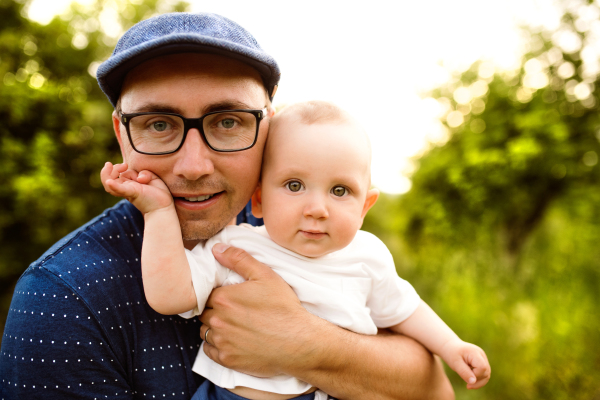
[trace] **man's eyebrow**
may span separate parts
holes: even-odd
[[[133,110],[128,110],[126,113],[154,112],[175,113],[180,113],[181,110],[175,107],[166,104],[154,103],[146,103],[137,108]]]
[[[215,111],[239,109],[255,109],[244,102],[236,101],[223,101],[210,104],[200,111],[199,115],[194,117],[198,117],[203,114]],[[182,110],[169,104],[155,103],[148,103],[142,105],[134,110],[129,111],[126,113],[153,112],[159,112],[170,113],[183,114]]]
[[[224,110],[245,109],[256,109],[256,107],[253,107],[243,102],[237,101],[225,101],[211,104],[202,111],[206,113],[214,111]],[[263,107],[258,107],[259,109]]]

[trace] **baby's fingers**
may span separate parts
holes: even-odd
[[[104,183],[110,179],[117,179],[121,173],[127,170],[127,163],[113,165],[112,163],[106,162],[100,173],[101,177],[101,181]]]
[[[477,381],[473,384],[468,384],[467,387],[469,389],[477,389],[486,385],[490,378],[491,374],[491,368],[484,353],[482,356],[477,356],[471,361],[472,371],[477,379]]]
[[[453,368],[458,375],[468,384],[467,387],[468,388],[477,382],[477,378],[476,375],[469,365],[461,360],[461,361],[456,363]]]
[[[155,174],[150,171],[146,170],[141,170],[137,178],[137,181],[144,184],[148,184],[154,179],[158,178]]]
[[[129,200],[131,200],[139,195],[139,189],[136,182],[127,180],[125,182],[121,179],[109,179],[104,184],[106,191],[115,196],[127,198]]]
[[[138,174],[136,171],[132,170],[127,170],[125,171],[120,173],[119,178],[121,178],[124,180],[128,180],[137,181],[138,179]]]

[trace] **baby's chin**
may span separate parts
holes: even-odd
[[[324,256],[339,250],[346,246],[331,246],[313,243],[306,243],[301,245],[285,243],[281,243],[273,239],[277,244],[295,253],[308,258],[316,258]]]

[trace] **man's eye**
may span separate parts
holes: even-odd
[[[221,126],[226,129],[230,129],[234,127],[236,122],[232,119],[225,119],[221,121]]]
[[[303,186],[300,182],[296,181],[291,181],[286,184],[287,189],[293,192],[297,192],[301,190]]]
[[[168,130],[168,123],[164,121],[153,122],[152,126],[155,131],[160,132],[165,131],[167,128]]]
[[[337,186],[333,188],[331,192],[336,196],[339,197],[341,197],[347,194],[347,190],[345,187],[341,186]]]

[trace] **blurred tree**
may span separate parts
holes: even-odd
[[[183,11],[187,4],[155,0],[110,2],[98,1],[87,6],[73,4],[67,14],[55,18],[45,27],[26,18],[28,1],[0,0],[0,122],[0,209],[0,291],[3,295],[0,313],[1,331],[12,294],[12,287],[27,265],[38,257],[54,242],[116,202],[101,189],[98,173],[104,161],[120,161],[118,144],[114,137],[110,115],[113,109],[95,82],[95,71],[100,61],[106,59],[112,50],[120,33],[136,22],[158,12]]]
[[[443,123],[451,136],[446,144],[432,148],[417,161],[419,167],[412,178],[413,188],[402,200],[403,208],[410,214],[406,221],[406,236],[414,241],[430,239],[472,241],[481,225],[491,229],[498,227],[509,255],[516,256],[530,233],[541,221],[551,203],[572,188],[583,185],[597,185],[600,180],[598,157],[600,153],[600,107],[598,83],[600,51],[600,13],[597,3],[572,1],[563,3],[565,11],[561,26],[554,32],[543,31],[531,34],[529,50],[518,70],[494,73],[494,66],[488,62],[479,62],[433,93],[443,113]]]
[[[600,153],[600,81],[600,9],[597,2],[572,0],[557,3],[564,13],[561,25],[554,31],[529,31],[529,48],[516,71],[496,71],[492,63],[479,62],[433,93],[428,101],[439,106],[442,126],[448,134],[447,142],[433,146],[417,160],[411,191],[399,197],[383,196],[365,220],[364,228],[380,236],[392,251],[399,272],[464,340],[478,344],[487,352],[492,368],[492,378],[486,388],[467,392],[462,381],[452,371],[448,371],[459,399],[535,399],[574,400],[600,399],[600,268],[600,169],[597,158]]]

